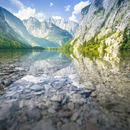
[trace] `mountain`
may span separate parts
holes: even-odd
[[[22,41],[16,37],[20,37],[18,34],[13,31],[13,30],[8,24],[5,20],[5,18],[2,12],[2,8],[0,8],[0,49],[3,48],[15,48],[13,49],[20,48],[30,48],[31,46],[24,41]]]
[[[50,21],[54,24],[62,29],[67,31],[72,35],[74,35],[78,26],[78,23],[65,19],[61,17],[56,16],[52,16],[54,17],[49,18],[49,22]]]
[[[74,37],[71,41],[69,45],[73,47],[73,52],[78,54],[79,53],[95,52],[100,53],[104,50],[109,53],[112,53],[113,55],[121,49],[130,49],[130,1],[128,0],[93,0],[91,4],[91,5],[88,6],[82,9],[81,13],[81,17],[78,29],[77,30]]]
[[[9,26],[10,26],[15,33],[16,34],[21,37],[16,37],[19,39],[17,40],[23,41],[31,45],[31,46],[35,46],[48,47],[55,47],[59,45],[53,42],[51,42],[43,38],[38,38],[31,35],[27,30],[23,23],[20,19],[16,17],[8,11],[5,9],[0,7],[1,12],[0,12],[3,16],[4,17],[6,22],[8,25]]]
[[[48,40],[59,44],[60,45],[64,44],[66,42],[73,37],[72,36],[68,31],[67,33],[67,31],[60,28],[54,24],[49,20],[45,20],[42,22],[41,22],[35,18],[34,17],[30,17],[29,19],[23,21],[23,22],[27,29],[29,33],[36,37],[43,38],[47,39]]]

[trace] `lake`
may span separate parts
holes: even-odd
[[[38,50],[1,50],[0,53],[0,130],[68,130],[91,130],[126,130],[130,129],[130,52],[123,52],[115,57],[114,58],[107,54],[105,54],[102,56],[96,56],[90,55],[74,57],[71,60],[64,55],[56,51]]]

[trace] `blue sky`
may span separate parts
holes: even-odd
[[[15,15],[21,19],[26,19],[31,16],[35,17],[42,21],[45,17],[47,17],[56,16],[56,18],[60,18],[61,17],[69,19],[74,21],[78,21],[79,19],[81,8],[82,8],[90,4],[92,0],[0,0],[0,6],[1,6],[7,9],[13,13]]]

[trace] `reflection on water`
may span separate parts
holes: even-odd
[[[53,74],[57,69],[61,69],[70,64],[71,62],[70,60],[61,54],[57,53],[59,52],[54,52],[34,50],[0,50],[0,90],[6,90],[9,85],[13,82],[19,79],[25,75],[28,74],[36,75],[37,74],[44,73],[49,74]],[[0,91],[0,94],[4,93],[2,92],[4,91]]]
[[[104,123],[107,118],[110,122],[114,122],[117,128],[126,130],[130,128],[130,53],[128,52],[123,52],[115,56],[114,59],[112,56],[108,54],[104,54],[104,56],[102,57],[93,57],[89,55],[88,57],[81,57],[74,61],[77,71],[79,78],[80,83],[82,83],[86,85],[86,86],[92,93],[91,95],[98,104],[104,114]],[[96,118],[99,120],[100,116]]]
[[[20,59],[26,55],[27,56],[30,51],[22,50],[0,50],[0,94],[3,94],[4,90],[6,90],[9,85],[13,82],[17,80],[22,77],[25,73],[26,72],[26,68],[22,69],[21,67],[21,63],[24,62]]]
[[[0,50],[0,88],[1,92],[0,101],[0,130],[60,130],[92,130],[90,129],[99,130],[97,129],[106,130],[126,130],[130,128],[130,82],[130,57],[129,53],[122,53],[114,56],[114,58],[107,54],[97,57],[90,55],[85,57],[81,56],[73,58],[73,62],[62,54],[58,52],[48,51],[28,51],[26,50],[11,51]]]
[[[28,53],[29,51],[26,50],[6,50],[6,49],[5,50],[2,50],[2,49],[0,50],[0,60],[2,62],[4,61],[4,62],[10,60],[11,61],[11,60],[14,60],[20,58],[21,56],[23,56]],[[30,51],[31,51],[31,50]]]

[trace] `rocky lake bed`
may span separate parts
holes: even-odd
[[[20,58],[14,58],[5,62],[5,60],[0,60],[0,83],[1,87],[0,106],[0,130],[68,130],[107,130],[126,130],[130,127],[129,124],[129,111],[128,109],[124,111],[125,106],[123,110],[118,103],[117,108],[115,104],[113,109],[109,108],[103,107],[104,104],[108,107],[111,107],[111,102],[106,100],[107,96],[113,92],[113,90],[107,92],[108,90],[100,84],[103,88],[99,90],[99,85],[95,86],[90,78],[91,74],[89,74],[90,76],[85,75],[87,69],[80,70],[76,64],[72,63],[72,61],[65,57],[61,54],[56,52],[55,53],[51,52],[32,52]],[[84,85],[79,81],[84,78],[90,79]],[[81,76],[77,71],[77,67],[83,75]],[[129,99],[124,101],[128,104]],[[102,105],[101,102],[102,101],[106,102]],[[78,65],[83,68],[82,64]],[[105,95],[102,94],[105,93]]]

